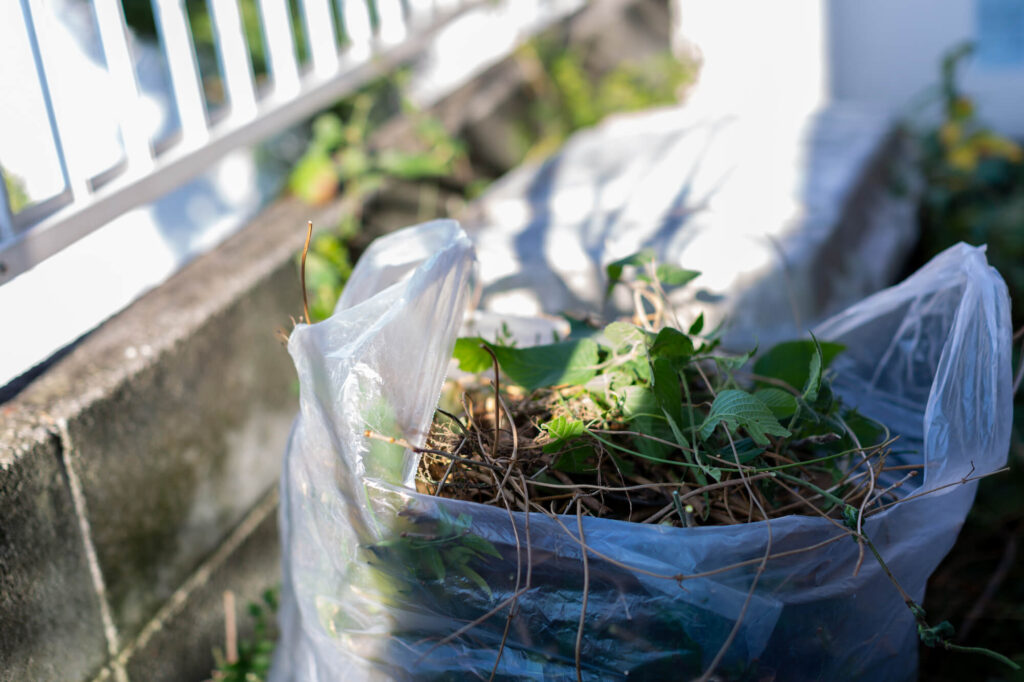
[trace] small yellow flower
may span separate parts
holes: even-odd
[[[949,151],[947,155],[947,162],[954,168],[961,171],[970,172],[976,169],[978,162],[978,154],[976,149],[970,145],[960,145]]]

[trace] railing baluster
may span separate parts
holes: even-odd
[[[302,9],[314,73],[322,77],[329,77],[336,72],[338,65],[338,50],[333,18],[328,0],[302,0]]]
[[[113,108],[118,119],[127,162],[134,172],[145,172],[153,166],[153,155],[151,145],[139,114],[140,95],[136,76],[127,41],[127,33],[121,5],[118,0],[94,0],[93,5],[106,63],[118,100]]]
[[[202,144],[209,136],[206,111],[195,54],[184,6],[182,0],[153,0],[156,20],[169,70],[184,144],[190,146]]]
[[[348,56],[356,60],[368,59],[372,49],[373,32],[368,8],[365,0],[338,0],[347,38],[349,42]]]
[[[213,0],[209,5],[215,30],[219,57],[230,107],[230,116],[235,119],[250,119],[256,115],[256,102],[255,87],[247,42],[244,33],[237,0]]]
[[[269,59],[269,67],[272,78],[274,96],[281,98],[294,96],[300,89],[299,71],[289,11],[285,0],[260,0],[260,7],[266,52]]]
[[[401,42],[405,38],[407,31],[401,0],[377,0],[378,15],[380,20],[379,37],[382,44],[390,46]]]
[[[73,197],[85,197],[90,193],[85,174],[72,172],[73,168],[67,154],[61,130],[59,126],[44,62],[43,47],[46,43],[46,35],[50,17],[48,10],[39,0],[21,0],[21,6],[36,69],[45,106],[61,174],[66,190],[70,191]],[[46,51],[52,55],[52,51]]]
[[[52,11],[58,0],[2,0],[24,17],[28,53],[33,61],[63,187],[56,195],[36,202],[11,216],[9,197],[0,189],[0,285],[133,208],[154,201],[198,176],[231,151],[256,143],[308,117],[366,83],[372,70],[357,68],[357,63],[380,51],[383,66],[418,57],[435,48],[447,22],[458,22],[456,10],[494,3],[514,31],[532,32],[580,7],[582,0],[299,0],[312,60],[312,74],[299,69],[289,0],[258,0],[274,96],[258,102],[237,0],[206,0],[213,18],[231,112],[255,107],[256,115],[245,120],[231,115],[211,128],[184,0],[151,0],[162,49],[167,63],[181,135],[155,155],[152,142],[135,121],[144,119],[136,109],[142,102],[130,44],[126,38],[122,0],[91,0],[113,87],[111,120],[120,122],[128,164],[101,171],[102,190],[92,192],[90,180],[81,171],[92,158],[77,156],[79,129],[67,126],[79,100],[65,99],[62,61],[68,54],[57,41],[61,29]],[[343,19],[346,35],[345,70],[339,70],[339,52],[331,2]],[[432,98],[464,82],[461,76],[433,86]],[[431,7],[435,21],[419,26]],[[382,49],[402,36],[405,41],[394,49]],[[147,162],[153,165],[149,172],[133,172]],[[485,61],[499,57],[503,46],[495,54],[482,57]],[[375,29],[372,15],[381,19]]]
[[[437,9],[434,0],[407,0],[406,5],[408,9],[408,18],[407,20],[410,25],[419,25],[427,23],[437,15]]]

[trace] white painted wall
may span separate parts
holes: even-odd
[[[759,106],[768,116],[805,111],[828,101],[859,103],[898,116],[911,114],[915,104],[925,101],[927,90],[938,83],[941,57],[953,47],[969,40],[979,42],[982,50],[965,64],[961,84],[976,99],[981,117],[1004,133],[1024,137],[1024,0],[675,0],[679,36],[696,46],[706,61],[694,96],[696,101],[714,100],[722,107],[755,111]]]
[[[825,23],[822,0],[784,0],[768,2],[761,0],[678,0],[676,11],[681,32],[686,42],[696,47],[703,61],[698,84],[689,103],[696,105],[707,103],[720,112],[759,109],[766,115],[792,118],[817,108],[827,97]]]
[[[979,41],[980,51],[964,65],[961,82],[965,90],[976,99],[980,116],[1006,134],[1024,137],[1024,0],[830,0],[827,10],[830,89],[832,98],[873,104],[897,114],[906,112],[915,98],[920,99],[923,91],[938,82],[940,60],[948,49],[965,41]],[[1020,58],[1004,54],[1002,60],[990,51],[1001,41],[1004,46],[1019,46]],[[983,29],[981,18],[987,11],[994,20]]]

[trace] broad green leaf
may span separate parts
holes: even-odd
[[[423,556],[426,562],[435,575],[438,581],[443,581],[446,575],[444,563],[438,550],[432,547],[428,547],[421,550],[424,552]]]
[[[678,330],[670,327],[665,327],[659,331],[650,348],[649,353],[652,358],[658,357],[671,358],[689,358],[694,352],[693,344],[689,337]]]
[[[659,408],[678,423],[680,418],[682,402],[682,396],[678,372],[667,358],[657,357],[652,361],[653,391]]]
[[[623,459],[612,451],[608,452],[608,454],[613,461],[618,471],[627,476],[632,476],[635,472],[635,465],[633,461]]]
[[[590,338],[594,336],[598,333],[599,329],[596,328],[585,319],[577,318],[562,312],[561,317],[568,322],[570,330],[569,335],[564,340],[576,340],[584,338]],[[555,342],[559,341],[556,337]]]
[[[696,270],[689,270],[670,263],[662,263],[655,268],[654,272],[657,276],[657,281],[665,287],[680,287],[696,279],[700,273]],[[642,282],[650,282],[650,278],[645,274],[639,274],[636,279]]]
[[[312,125],[312,140],[309,147],[323,153],[327,153],[341,145],[344,141],[345,132],[344,125],[339,117],[331,112],[317,116]]]
[[[669,441],[674,440],[674,435],[669,427],[652,388],[647,386],[635,385],[623,389],[622,416],[631,423],[632,430]],[[638,437],[633,440],[637,450],[647,456],[663,459],[671,458],[675,449],[668,445],[642,437]]]
[[[656,269],[656,275],[661,284],[670,287],[682,286],[693,280],[701,274],[699,271],[688,270],[672,264],[659,264]]]
[[[752,438],[743,438],[735,441],[734,445],[736,450],[735,454],[738,458],[741,464],[747,463],[754,459],[758,456],[765,452],[765,448],[756,445]],[[727,444],[725,447],[719,449],[716,454],[720,457],[728,461],[732,462],[734,457],[733,447]]]
[[[855,435],[860,444],[865,447],[878,442],[884,433],[883,427],[876,421],[862,415],[855,410],[850,410],[843,415],[843,419],[848,427]]]
[[[771,387],[755,391],[753,395],[763,402],[772,412],[776,418],[781,419],[791,416],[796,412],[797,406],[796,398],[788,392],[778,388]]]
[[[714,356],[713,358],[719,368],[728,372],[734,371],[744,366],[757,351],[757,347],[744,354],[737,356]]]
[[[613,349],[618,350],[623,350],[637,345],[645,341],[647,337],[647,332],[632,324],[621,322],[612,322],[604,328],[603,335]]]
[[[599,363],[598,345],[590,338],[526,348],[513,348],[488,345],[498,358],[499,365],[510,380],[528,390],[534,390],[541,387],[569,384],[582,385],[596,374]]]
[[[338,171],[333,160],[328,154],[321,152],[311,152],[302,157],[295,166],[289,179],[289,188],[293,194],[309,204],[319,205],[327,202],[336,194],[339,184]]]
[[[615,284],[620,281],[623,271],[626,266],[641,266],[656,259],[654,251],[650,249],[646,249],[621,259],[614,261],[606,266],[606,272],[609,280],[606,292],[606,296],[611,292]]]
[[[450,170],[450,165],[447,160],[430,154],[406,153],[393,150],[383,150],[378,159],[378,165],[385,172],[400,178],[412,180],[447,175]]]
[[[796,390],[805,386],[810,378],[812,358],[816,355],[815,342],[811,340],[798,340],[781,343],[771,348],[756,360],[752,371],[756,374],[781,380]],[[827,342],[820,342],[821,354],[821,370],[827,368],[831,362],[844,348],[842,344]]]
[[[631,422],[632,429],[640,433],[660,439],[668,442],[665,443],[641,437],[635,437],[633,442],[637,451],[646,456],[661,459],[678,459],[678,451],[676,447],[666,444],[674,442],[674,435],[668,424],[664,415],[659,412],[654,416],[644,415],[635,417]]]
[[[584,423],[580,420],[570,419],[560,415],[541,425],[541,429],[547,431],[554,440],[559,441],[565,441],[583,434],[585,430]]]
[[[492,593],[491,589],[484,579],[477,572],[465,565],[459,567],[462,575],[469,579],[477,585],[490,597]]]
[[[494,360],[481,345],[485,342],[479,337],[460,337],[456,341],[453,351],[453,356],[458,362],[459,368],[463,371],[475,374],[482,372],[492,366]]]
[[[702,311],[691,325],[688,331],[689,336],[693,336],[698,334],[702,331],[704,324],[704,315]]]
[[[558,459],[552,466],[553,469],[570,473],[582,473],[594,471],[596,467],[596,460],[594,448],[589,445],[581,445],[581,446],[573,448],[562,453]]]
[[[462,537],[461,542],[480,554],[484,555],[488,555],[498,559],[502,559],[502,556],[491,542],[480,536],[471,534],[467,534]]]
[[[745,391],[730,389],[719,392],[701,428],[701,436],[707,439],[719,423],[725,423],[730,432],[734,433],[741,428],[759,445],[769,445],[768,435],[787,437],[791,435],[776,419],[769,408],[757,398]]]
[[[648,383],[651,381],[651,367],[647,357],[636,357],[621,365],[621,369],[632,372],[640,381]]]
[[[653,389],[659,408],[666,418],[669,427],[676,442],[682,447],[687,449],[691,446],[681,431],[681,419],[682,397],[679,374],[669,358],[657,357],[652,361]]]
[[[660,407],[651,387],[637,385],[624,388],[622,393],[624,398],[622,408],[623,415],[627,421],[642,415],[651,415],[660,414]]]

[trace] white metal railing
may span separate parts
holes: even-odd
[[[140,91],[121,0],[90,0],[115,103],[111,102],[123,146],[123,160],[97,175],[81,157],[77,159],[68,140],[75,132],[66,117],[75,115],[54,105],[53,78],[58,67],[51,57],[60,48],[53,27],[53,9],[46,0],[3,0],[19,3],[61,176],[63,191],[12,214],[4,182],[0,181],[0,285],[129,210],[155,200],[198,175],[233,149],[256,143],[304,119],[366,83],[372,77],[427,48],[432,36],[474,7],[507,5],[539,27],[538,16],[546,14],[549,21],[582,3],[555,0],[290,0],[298,6],[309,64],[299,64],[289,0],[256,0],[268,72],[266,82],[256,83],[238,0],[206,0],[226,103],[211,116],[196,57],[195,43],[184,0],[150,0],[181,130],[168,143],[155,144],[135,114]]]

